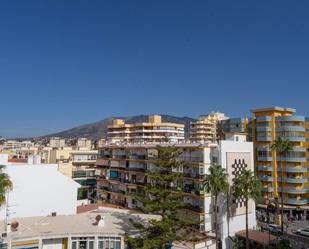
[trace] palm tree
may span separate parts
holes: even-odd
[[[260,195],[260,183],[258,179],[253,173],[251,170],[249,170],[245,169],[242,173],[242,174],[238,176],[235,180],[234,186],[235,190],[235,196],[236,198],[243,197],[245,201],[245,206],[246,226],[246,249],[249,249],[248,228],[248,207],[249,199],[254,199],[252,200],[257,201],[259,199]]]
[[[12,189],[12,182],[10,180],[9,176],[5,173],[3,171],[5,167],[4,165],[0,165],[0,206],[4,204],[6,200],[6,195],[8,191]]]
[[[202,184],[202,187],[205,191],[209,193],[210,192],[214,198],[214,202],[215,222],[216,244],[216,248],[218,249],[218,236],[219,230],[217,212],[218,212],[217,205],[218,199],[218,195],[221,193],[227,193],[229,185],[228,184],[226,171],[219,165],[211,165],[209,168],[209,174],[205,175],[205,178]]]
[[[271,146],[272,150],[274,150],[278,153],[279,153],[280,166],[281,170],[281,180],[280,178],[281,186],[281,234],[283,234],[284,227],[283,224],[283,159],[282,161],[284,154],[285,156],[290,149],[291,151],[292,145],[293,144],[289,141],[283,138],[279,137]]]

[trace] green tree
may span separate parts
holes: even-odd
[[[156,149],[158,153],[157,158],[152,161],[155,167],[155,168],[146,171],[146,175],[148,179],[148,182],[145,188],[145,194],[142,196],[136,196],[136,198],[141,204],[140,209],[145,213],[156,214],[160,215],[161,219],[152,219],[146,224],[142,222],[130,220],[131,222],[139,231],[139,237],[127,237],[127,240],[131,248],[155,249],[161,249],[168,248],[174,240],[194,240],[196,232],[200,229],[197,228],[198,223],[193,218],[180,217],[179,211],[189,205],[183,202],[183,193],[177,190],[177,182],[181,181],[181,177],[182,173],[177,172],[175,169],[183,163],[178,159],[182,151],[173,146],[157,146]]]
[[[3,172],[5,168],[5,166],[4,165],[0,165],[0,206],[4,204],[6,200],[6,195],[8,191],[12,189],[13,186],[11,181],[10,180],[9,176],[5,173]]]
[[[252,199],[256,201],[259,199],[260,195],[260,183],[258,179],[253,173],[252,171],[248,170],[244,170],[241,175],[236,178],[235,181],[234,185],[235,191],[235,197],[237,198],[241,197],[244,198],[245,202],[245,206],[246,226],[246,249],[249,249],[248,228],[248,204],[250,199]]]
[[[281,177],[280,175],[281,191],[281,232],[283,235],[284,230],[283,215],[283,158],[292,147],[292,143],[289,141],[283,138],[279,137],[271,146],[272,150],[275,150],[279,155],[280,166]]]
[[[216,242],[216,248],[218,249],[219,244],[219,240],[218,236],[219,232],[218,215],[218,197],[220,193],[227,193],[229,188],[226,171],[219,165],[211,165],[209,168],[209,174],[206,174],[204,180],[203,185],[202,185],[206,192],[211,193],[214,199],[215,226]]]

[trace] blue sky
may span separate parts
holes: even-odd
[[[0,2],[0,84],[1,88],[0,109],[0,135],[9,137],[42,135],[102,119],[107,116],[117,116],[158,113],[194,117],[212,111],[222,111],[233,117],[249,115],[250,108],[276,105],[296,108],[299,114],[309,115],[309,103],[308,99],[309,87],[309,1],[265,1],[221,1],[145,0],[75,1],[71,0],[15,1],[8,0]]]

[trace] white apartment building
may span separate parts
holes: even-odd
[[[8,218],[38,216],[46,216],[54,213],[66,215],[69,214],[75,214],[77,205],[77,192],[80,185],[73,180],[59,172],[56,164],[11,164],[4,161],[8,159],[2,154],[0,162],[6,166],[5,171],[9,176],[13,184],[13,189],[7,194],[7,201],[0,209],[0,216],[3,220],[8,214]]]
[[[242,173],[243,169],[249,169],[253,171],[253,143],[244,141],[246,136],[230,134],[227,139],[218,143],[159,143],[162,146],[174,146],[178,147],[183,151],[179,159],[183,162],[176,170],[183,174],[180,184],[175,187],[175,191],[181,191],[184,195],[183,199],[188,205],[183,211],[183,215],[193,217],[197,217],[201,222],[201,228],[211,235],[214,231],[213,200],[210,194],[201,191],[202,176],[208,173],[208,169],[211,164],[219,164],[226,169],[229,176],[229,183],[232,185],[234,177]],[[156,150],[155,148],[158,143],[147,143],[142,144],[138,143],[120,143],[118,144],[106,144],[99,148],[99,158],[97,162],[97,166],[101,172],[101,176],[98,180],[97,187],[98,196],[108,202],[123,206],[130,208],[136,208],[139,204],[134,195],[144,195],[144,187],[147,183],[146,170],[154,170],[155,168],[151,161],[156,158]],[[228,237],[233,236],[240,230],[245,229],[245,212],[243,200],[232,199],[232,192],[229,196],[225,196],[220,200],[219,207],[220,236],[222,240],[223,248],[231,248],[231,243]],[[249,228],[256,228],[255,210],[255,206],[254,202],[250,202],[249,211]]]

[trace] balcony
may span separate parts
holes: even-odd
[[[285,140],[294,141],[305,141],[305,137],[304,136],[302,137],[293,137],[283,136],[283,138],[287,139]],[[282,136],[277,136],[276,139],[278,139]]]
[[[303,126],[302,126],[278,126],[280,127],[276,127],[276,131],[303,131],[304,133],[305,129]]]
[[[272,181],[275,179],[271,176],[259,176],[258,178],[262,181]]]
[[[257,160],[260,161],[272,161],[272,157],[270,156],[257,156]]]
[[[303,122],[305,121],[305,117],[304,116],[300,116],[294,115],[296,116],[279,116],[275,117],[275,120],[278,121],[299,121]]]
[[[270,116],[256,116],[256,120],[257,122],[262,121],[271,121],[272,119],[272,117]]]
[[[274,191],[274,188],[272,187],[260,187],[261,191],[266,192],[270,192]]]
[[[281,161],[292,162],[306,162],[307,160],[307,158],[305,157],[282,157],[278,156],[277,159],[277,161]]]
[[[256,150],[259,151],[271,151],[272,150],[271,147],[267,146],[260,146],[256,147]]]
[[[304,183],[308,181],[308,179],[306,178],[293,178],[289,177],[287,178],[283,178],[282,181],[284,182],[299,183]],[[278,181],[281,181],[281,179],[279,176]]]
[[[257,167],[258,171],[273,171],[274,170],[273,167],[269,166],[259,166]]]
[[[309,189],[307,188],[297,188],[285,187],[284,189],[283,187],[283,192],[288,193],[298,193],[300,194],[307,193]],[[278,189],[279,192],[282,192],[282,188],[280,186]]]
[[[271,127],[267,126],[257,126],[256,129],[256,131],[271,131],[272,130]]]
[[[299,172],[304,173],[302,172],[307,172],[309,168],[297,167],[283,167],[282,170],[285,172]],[[282,167],[278,167],[278,171],[281,171],[281,168]]]
[[[272,141],[272,136],[257,136],[256,139],[258,141]]]
[[[309,202],[308,201],[307,199],[300,198],[298,199],[294,198],[296,199],[292,198],[284,198],[283,201],[284,203],[294,205],[305,205]],[[281,198],[280,197],[278,201],[281,202]]]

